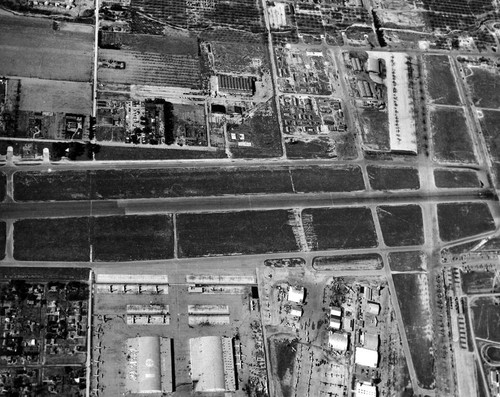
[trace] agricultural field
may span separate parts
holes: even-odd
[[[377,206],[377,215],[379,219],[384,241],[386,245],[391,247],[417,245],[422,245],[424,242],[423,224],[422,211],[420,205],[408,205],[404,206]]]
[[[391,271],[396,272],[402,272],[409,271],[407,272],[419,271],[423,272],[427,270],[427,257],[425,253],[421,251],[409,251],[405,252],[389,252],[388,257],[389,264]]]
[[[89,218],[56,218],[54,219],[33,219],[16,221],[14,225],[14,259],[22,261],[58,261],[62,262],[71,261],[90,261],[90,249],[89,245],[90,237],[90,223]]]
[[[174,257],[174,241],[172,220],[171,216],[163,215],[155,215],[153,216],[123,216],[101,217],[92,218],[92,237],[93,259],[96,261],[126,261],[158,259],[169,259]]]
[[[425,55],[424,60],[427,73],[426,85],[432,101],[437,104],[454,105],[460,105],[461,103],[453,74],[451,70],[449,57],[442,55]]]
[[[4,200],[5,199],[6,191],[6,182],[7,184],[6,176],[4,173],[0,172],[0,202]]]
[[[401,168],[391,167],[382,167],[369,165],[367,168],[368,175],[371,187],[375,190],[408,190],[406,189],[416,190],[420,188],[419,173],[416,168],[405,167]]]
[[[497,295],[492,297],[480,297],[471,299],[470,304],[472,321],[475,337],[490,340],[496,342],[500,342],[500,334],[498,331],[498,325],[500,322],[500,309],[499,311],[500,299]]]
[[[472,95],[472,99],[476,107],[485,108],[500,109],[500,99],[499,95],[500,83],[500,73],[496,70],[491,68],[487,69],[479,67],[468,67],[472,74],[467,76],[466,80]]]
[[[452,109],[448,108],[431,108],[430,113],[432,134],[432,138],[434,142],[434,154],[437,161],[442,162],[476,163],[477,161],[474,152],[473,143],[468,128],[463,109],[459,108]]]
[[[434,172],[435,185],[439,188],[477,188],[482,186],[477,175],[476,171],[464,170],[458,170],[436,169]]]
[[[3,13],[0,17],[0,51],[3,55],[0,59],[0,76],[6,76],[29,77],[42,79],[87,82],[91,80],[93,53],[93,43],[94,37],[93,33],[63,30],[57,31],[53,30],[53,23],[52,19],[15,16]]]
[[[293,218],[293,214],[286,210],[274,210],[272,211],[248,211],[224,213],[181,214],[177,216],[178,253],[180,257],[191,257],[248,254],[261,254],[265,253],[298,251],[299,247],[294,234],[294,229],[289,218]]]
[[[439,228],[439,232],[441,240],[447,242],[484,233],[495,230],[495,223],[487,203],[482,202],[478,203],[467,202],[463,203],[445,203],[437,204],[437,209]]]
[[[359,191],[365,189],[362,172],[360,168],[356,166],[343,168],[323,167],[295,168],[290,169],[295,193],[305,192],[303,193],[318,192],[342,192]]]
[[[432,388],[435,382],[434,373],[433,338],[432,323],[429,302],[428,280],[426,274],[404,273],[397,273],[392,275],[394,282],[397,297],[409,345],[411,357],[414,365],[418,381],[421,387],[428,388]]]
[[[2,260],[5,258],[6,246],[6,223],[2,221],[0,221],[0,260]]]
[[[17,221],[14,226],[14,256],[16,260],[37,261],[89,261],[91,252],[94,260],[99,261],[120,261],[166,259],[173,257],[173,228],[171,218],[167,216],[156,216],[87,217],[77,218],[34,219]]]
[[[377,237],[373,220],[370,209],[365,207],[330,208],[306,209],[302,211],[302,218],[307,241],[310,249],[315,250],[344,249],[371,248],[378,246]]]

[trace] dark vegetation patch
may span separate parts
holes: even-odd
[[[366,269],[381,269],[383,266],[383,262],[382,257],[378,254],[354,254],[352,255],[322,256],[313,258],[313,268],[316,270],[335,270],[341,268]]]
[[[500,362],[500,348],[499,348],[495,346],[491,346],[487,348],[486,352],[486,356],[490,361],[495,362]]]
[[[421,251],[409,251],[407,252],[390,252],[388,255],[389,264],[391,271],[403,272],[406,271],[427,271],[427,261],[425,253]]]
[[[500,159],[500,111],[495,111],[483,110],[484,117],[480,120],[482,132],[486,142],[488,149],[490,157],[495,163],[494,168],[495,175],[498,183],[500,182],[500,167],[499,163]]]
[[[173,258],[174,248],[173,228],[171,216],[161,215],[156,215],[152,216],[121,216],[99,217],[93,218],[92,241],[94,261],[128,261],[154,259],[166,259]]]
[[[471,188],[480,187],[481,185],[476,172],[467,170],[454,170],[438,169],[434,171],[435,184],[439,188]]]
[[[500,73],[477,67],[475,67],[470,69],[474,73],[467,78],[467,82],[471,88],[472,96],[475,106],[487,108],[500,109]]]
[[[173,257],[173,229],[170,216],[146,216],[98,217],[35,219],[17,221],[14,226],[14,256],[16,260],[37,261],[90,261],[90,247],[93,246],[93,257],[99,261],[117,261],[140,260],[167,259]]]
[[[212,151],[181,149],[172,149],[150,148],[139,147],[134,145],[129,147],[105,146],[100,146],[100,150],[95,156],[96,160],[104,161],[105,160],[166,160],[189,159],[209,159],[226,158],[227,156],[224,151]]]
[[[487,203],[482,202],[476,203],[469,202],[467,203],[442,203],[437,205],[440,240],[447,241],[445,242],[472,236],[490,231],[495,230],[495,224]]]
[[[461,274],[462,287],[465,293],[468,294],[497,293],[500,292],[500,284],[496,280],[494,271],[480,270],[470,270],[466,271],[462,271]]]
[[[398,300],[412,359],[420,386],[426,388],[432,388],[435,382],[434,375],[434,358],[432,353],[433,345],[433,335],[427,331],[431,321],[431,314],[427,308],[429,296],[422,292],[427,290],[422,288],[422,283],[427,283],[427,276],[423,274],[407,273],[398,273],[393,275],[397,298]]]
[[[41,280],[76,281],[78,280],[83,281],[87,281],[89,277],[90,268],[60,267],[0,267],[0,280],[5,280],[20,279],[28,281],[35,280]]]
[[[297,251],[298,247],[292,227],[289,223],[289,211],[283,210],[275,210],[271,211],[248,211],[224,213],[180,214],[177,218],[178,250],[180,257],[192,257],[243,254],[256,254]]]
[[[288,158],[293,159],[303,159],[326,158],[332,158],[332,152],[328,146],[328,139],[320,137],[316,139],[306,142],[299,140],[295,140],[292,142],[286,142],[285,147],[286,153]]]
[[[470,305],[472,313],[472,323],[474,328],[474,332],[476,337],[493,341],[500,342],[500,334],[498,331],[498,324],[500,324],[500,297],[480,297],[472,301]]]
[[[407,205],[405,206],[381,206],[377,207],[377,213],[380,223],[385,244],[391,247],[397,246],[420,245],[424,243],[423,224],[422,211],[420,205]]]
[[[0,260],[2,260],[5,258],[6,246],[6,223],[1,221],[0,222]]]
[[[286,339],[276,339],[274,338],[269,340],[269,349],[271,353],[271,361],[275,367],[273,370],[278,378],[282,397],[291,397],[293,389],[292,381],[294,372],[297,347],[298,343],[297,339],[290,340]]]
[[[90,229],[90,223],[89,218],[56,218],[52,219],[37,219],[21,220],[14,223],[14,257],[16,260],[33,261],[89,261],[90,257],[90,250],[89,245],[90,237],[89,233]]]
[[[5,174],[0,172],[0,201],[2,201],[5,199],[6,191],[6,185],[7,181],[6,176]]]
[[[416,190],[420,188],[419,174],[417,169],[408,167],[401,168],[372,166],[367,166],[368,175],[371,187],[376,190],[402,190],[407,189]]]
[[[302,213],[302,217],[306,234],[306,238],[309,242],[311,249],[316,250],[341,249],[372,248],[378,245],[377,237],[371,212],[369,208],[363,207],[355,208],[329,208],[305,209]]]
[[[291,171],[295,192],[332,192],[355,191],[364,190],[365,188],[361,168],[354,165],[353,167],[341,168],[319,167],[301,168],[293,168]]]
[[[452,109],[448,108],[431,109],[431,120],[435,152],[435,155],[438,161],[452,162],[473,163],[477,162],[475,156],[472,141],[468,129],[463,109],[459,108]]]
[[[428,76],[427,85],[430,96],[433,101],[438,104],[455,105],[460,105],[460,100],[454,77],[451,70],[448,56],[442,55],[426,55],[425,58],[426,67],[428,71]]]

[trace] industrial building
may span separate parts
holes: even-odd
[[[236,380],[232,338],[213,336],[207,336],[190,339],[190,351],[191,373],[193,384],[193,391],[198,392],[236,391]]]
[[[305,291],[303,287],[300,288],[296,287],[290,286],[288,291],[288,295],[287,297],[288,301],[290,301],[298,304],[303,303],[305,295]]]
[[[377,368],[378,364],[378,353],[376,350],[372,350],[362,347],[356,347],[355,354],[355,363],[358,365],[374,368]]]
[[[329,335],[328,345],[334,350],[339,351],[343,353],[347,351],[348,345],[348,334],[344,333],[336,332],[330,332]]]
[[[361,383],[357,382],[356,385],[355,393],[355,397],[377,397],[377,388],[369,383],[365,382]]]
[[[173,392],[172,340],[169,338],[165,338],[154,336],[141,337],[131,338],[127,340],[127,362],[128,366],[126,380],[126,393],[149,394],[157,394]]]

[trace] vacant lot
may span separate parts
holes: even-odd
[[[93,62],[93,34],[70,31],[53,31],[51,19],[26,17],[1,14],[0,19],[0,70],[0,75],[38,78],[43,79],[87,82],[91,80],[91,74]]]
[[[14,225],[14,257],[17,260],[34,261],[89,261],[90,257],[89,240],[90,242],[90,222],[89,218],[56,218],[54,219],[34,219],[17,221]]]
[[[170,216],[132,216],[38,219],[17,221],[14,226],[14,257],[18,260],[43,261],[90,261],[91,245],[93,258],[97,261],[121,261],[167,259],[173,257],[173,229]]]
[[[294,389],[295,369],[296,355],[298,340],[296,339],[292,340],[273,338],[268,340],[269,350],[270,354],[271,368],[273,376],[271,378],[274,384],[273,388],[277,394],[278,393],[276,397],[291,397]]]
[[[378,245],[377,237],[371,212],[369,208],[361,207],[355,208],[331,208],[307,209],[302,212],[302,217],[307,239],[311,249],[316,250],[341,249],[370,248],[374,247]]]
[[[392,274],[398,300],[412,359],[420,386],[427,388],[433,387],[435,381],[434,376],[434,358],[432,353],[433,345],[433,338],[431,314],[429,308],[429,303],[428,282],[426,274],[403,273]]]
[[[298,140],[291,142],[286,142],[285,146],[286,150],[286,154],[288,158],[293,159],[301,159],[324,158],[331,158],[334,154],[333,150],[329,146],[329,138],[320,137],[306,142],[304,141]]]
[[[484,116],[481,120],[481,124],[482,132],[485,138],[490,156],[494,161],[500,161],[500,111],[493,111],[483,110],[483,114]]]
[[[6,176],[5,174],[0,172],[0,201],[2,201],[5,199],[6,191]]]
[[[401,246],[420,245],[424,243],[423,224],[422,211],[420,205],[407,205],[405,206],[381,206],[377,207],[377,213],[380,223],[385,244],[390,247]]]
[[[366,109],[360,114],[360,119],[363,129],[363,142],[367,148],[374,150],[381,150],[385,151],[390,149],[389,124],[388,112],[375,110]]]
[[[424,58],[427,71],[427,85],[429,94],[434,103],[450,105],[460,105],[460,100],[454,77],[450,68],[450,61],[447,55],[426,55]]]
[[[476,172],[467,170],[454,170],[438,169],[434,171],[435,184],[439,188],[473,188],[480,187],[481,185]]]
[[[407,252],[391,252],[388,254],[388,258],[391,271],[401,272],[408,271],[427,271],[427,258],[425,253],[421,251],[409,251]]]
[[[497,282],[495,273],[493,271],[489,271],[477,269],[477,270],[461,271],[462,288],[466,294],[475,294],[500,293],[500,284]]]
[[[128,261],[141,260],[168,259],[173,258],[174,248],[173,228],[171,216],[161,215],[155,215],[153,216],[123,216],[101,217],[92,218],[92,236],[93,256],[95,261]]]
[[[420,188],[419,174],[416,168],[405,167],[401,168],[391,167],[367,166],[368,175],[371,187],[376,190],[403,190],[407,189],[416,190]]]
[[[471,67],[470,69],[473,73],[471,76],[467,77],[467,81],[472,93],[472,98],[476,106],[486,108],[500,109],[500,98],[499,94],[500,90],[500,73],[499,73],[493,69],[485,69],[477,67]]]
[[[497,342],[500,342],[500,334],[498,331],[498,324],[500,324],[500,297],[481,297],[474,300],[470,304],[472,313],[472,322],[475,334],[476,337],[486,339]]]
[[[446,108],[435,108],[431,110],[432,135],[434,142],[435,156],[438,161],[449,162],[475,163],[476,159],[474,154],[473,145],[468,129],[463,109],[459,108],[454,109]]]
[[[0,260],[2,260],[5,258],[6,244],[6,223],[1,221],[0,222]]]
[[[318,167],[295,169],[291,169],[292,178],[295,192],[334,192],[355,191],[364,190],[365,188],[362,173],[360,167],[355,166],[344,168]]]
[[[51,112],[72,113],[76,114],[89,115],[92,111],[92,87],[90,83],[63,81],[57,81],[23,78],[21,81],[21,100],[19,106],[20,111]]]
[[[292,227],[289,223],[289,212],[285,210],[276,210],[272,211],[248,211],[225,213],[181,214],[177,217],[178,251],[180,257],[192,257],[243,254],[259,254],[275,252],[284,252],[297,251],[298,247]]]
[[[132,146],[100,146],[99,151],[95,156],[96,160],[161,160],[194,159],[207,159],[226,158],[227,156],[224,151],[212,151],[180,149],[147,148],[134,145]]]
[[[354,254],[352,255],[322,256],[313,258],[313,267],[315,270],[322,271],[349,270],[361,270],[365,269],[368,270],[381,269],[383,266],[383,262],[382,257],[378,254]]]
[[[472,236],[490,231],[495,230],[495,224],[487,203],[469,203],[443,203],[437,205],[438,220],[440,237],[442,241],[450,241]]]

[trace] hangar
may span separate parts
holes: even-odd
[[[193,390],[199,392],[236,391],[236,383],[234,362],[232,338],[213,336],[207,336],[190,339],[190,351],[191,373],[193,384]]]
[[[141,394],[159,394],[173,391],[172,358],[171,339],[154,336],[141,337],[131,338],[127,340],[127,359],[128,369],[126,379],[126,390],[128,393]]]

